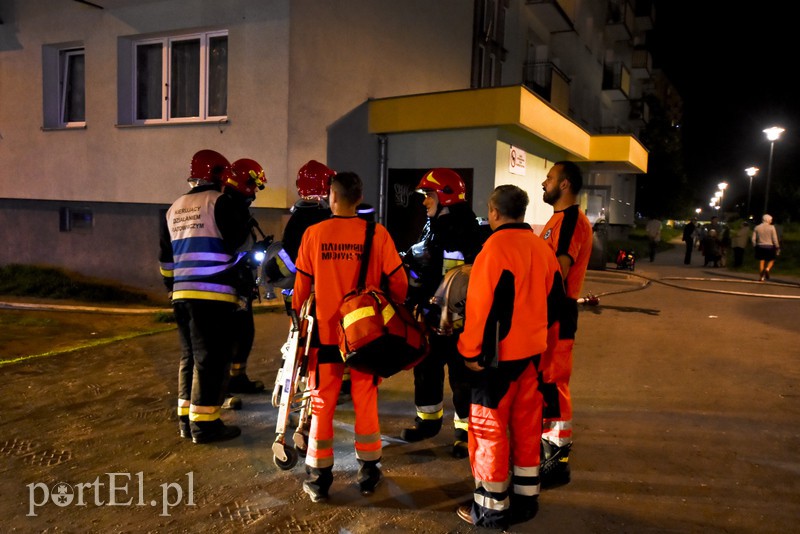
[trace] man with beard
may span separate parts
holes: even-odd
[[[544,399],[542,438],[542,453],[540,474],[542,488],[569,483],[570,478],[569,455],[572,444],[572,403],[568,386],[573,364],[573,349],[578,317],[577,299],[579,298],[592,249],[592,230],[590,222],[579,206],[577,196],[583,184],[581,171],[574,162],[561,161],[554,164],[543,183],[543,200],[554,207],[554,213],[542,230],[541,236],[550,246],[557,257],[565,287],[566,299],[557,321],[548,329],[548,346],[542,358],[540,385]]]

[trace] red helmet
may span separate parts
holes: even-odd
[[[296,181],[297,189],[299,196],[304,198],[311,197],[327,197],[330,190],[330,179],[337,173],[325,165],[315,160],[311,160],[301,167],[298,172]]]
[[[200,179],[215,183],[221,183],[223,172],[231,165],[224,156],[217,152],[209,149],[204,149],[195,153],[191,161],[190,168],[190,176],[187,180],[195,180]]]
[[[466,187],[464,182],[460,175],[451,169],[443,168],[435,168],[426,173],[415,189],[423,191],[435,191],[438,197],[438,201],[441,206],[448,206],[459,203],[466,202]]]
[[[265,172],[261,165],[251,159],[243,158],[233,162],[223,176],[222,183],[223,187],[230,187],[236,190],[246,197],[254,198],[257,190],[262,190],[267,182]]]

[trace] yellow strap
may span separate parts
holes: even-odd
[[[343,328],[346,330],[354,323],[359,320],[366,318],[371,317],[375,315],[374,308],[370,307],[363,307],[355,310],[349,313],[343,317],[342,322]]]
[[[387,304],[382,310],[382,314],[384,325],[387,325],[392,318],[396,313],[394,308],[391,304]]]

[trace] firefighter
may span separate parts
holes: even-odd
[[[237,251],[246,238],[247,222],[230,197],[219,192],[219,181],[229,162],[220,154],[211,150],[200,150],[191,159],[189,183],[192,189],[172,203],[162,224],[159,261],[162,275],[173,306],[182,350],[179,368],[178,401],[179,430],[182,437],[191,438],[194,443],[207,443],[235,438],[241,433],[238,427],[224,424],[219,416],[232,354],[230,332],[235,311],[239,305],[238,278],[236,271]]]
[[[592,249],[593,236],[590,222],[577,203],[577,195],[583,186],[582,172],[574,162],[561,161],[554,164],[543,183],[543,200],[554,207],[554,213],[542,230],[541,236],[556,254],[564,281],[567,299],[557,323],[552,326],[549,333],[548,348],[543,356],[541,384],[545,405],[541,448],[542,460],[541,479],[542,487],[550,487],[570,482],[569,454],[573,443],[572,420],[572,404],[569,385],[573,364],[573,349],[578,318],[577,300],[580,296]]]
[[[281,240],[282,248],[272,257],[266,260],[265,271],[267,280],[279,287],[285,287],[292,288],[296,271],[295,264],[299,247],[303,236],[307,228],[314,224],[330,218],[331,212],[328,202],[331,177],[336,174],[334,170],[315,160],[311,160],[299,168],[296,179],[296,186],[299,199],[290,210],[291,214],[283,233]]]
[[[262,381],[250,379],[247,374],[247,363],[253,344],[255,333],[253,313],[253,301],[260,297],[254,274],[256,267],[250,259],[250,253],[259,241],[255,233],[258,224],[249,211],[249,206],[255,199],[257,191],[264,189],[267,181],[263,167],[252,159],[244,158],[235,161],[223,174],[222,181],[223,192],[232,198],[248,222],[248,237],[240,251],[246,254],[240,261],[241,292],[246,298],[244,307],[239,308],[234,316],[233,344],[234,342],[233,356],[227,391],[231,393],[258,393],[264,391],[265,387]],[[241,401],[236,397],[228,396],[223,405],[241,408]]]
[[[563,288],[558,263],[553,253],[524,220],[528,199],[527,193],[515,185],[501,185],[494,190],[488,204],[489,223],[493,231],[473,263],[467,292],[465,327],[458,340],[458,348],[473,376],[472,400],[469,418],[469,458],[475,485],[472,502],[457,508],[458,517],[469,523],[490,528],[507,529],[510,524],[531,519],[538,511],[540,449],[542,398],[538,391],[538,367],[542,353],[547,347],[548,314],[556,311],[559,299],[563,299]]]
[[[428,217],[419,240],[403,256],[409,272],[409,305],[422,311],[429,326],[438,327],[441,310],[430,302],[448,270],[473,261],[481,246],[480,227],[476,216],[466,200],[466,186],[460,175],[451,169],[435,168],[423,176],[416,189],[424,195],[423,203]],[[401,438],[411,443],[435,436],[442,429],[445,367],[447,366],[454,407],[454,441],[451,453],[455,458],[466,458],[468,454],[467,444],[470,389],[464,365],[456,349],[456,335],[430,335],[431,350],[428,356],[414,368],[414,402],[417,410],[414,425],[401,431]]]
[[[307,480],[303,484],[303,489],[315,503],[326,500],[333,480],[334,450],[333,446],[334,432],[333,422],[345,365],[338,348],[339,307],[345,294],[354,289],[361,261],[360,254],[364,244],[367,222],[357,215],[356,208],[362,197],[362,181],[356,173],[344,172],[332,176],[329,199],[333,217],[310,227],[304,234],[299,248],[292,306],[297,313],[313,290],[315,294],[317,331],[320,345],[311,349],[309,355],[309,376],[313,414],[306,457]],[[371,496],[382,477],[379,463],[383,454],[378,415],[377,394],[380,378],[351,368],[351,391],[355,417],[355,453],[359,466],[357,481],[362,495]],[[376,223],[365,284],[379,286],[382,277],[386,277],[390,297],[398,303],[406,299],[408,284],[401,259],[386,228]]]

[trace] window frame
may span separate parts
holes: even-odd
[[[210,51],[210,40],[219,37],[229,37],[228,29],[216,30],[165,35],[131,40],[130,103],[130,125],[155,125],[212,122],[218,122],[227,120],[227,104],[225,115],[209,115]],[[173,43],[199,40],[199,54],[200,58],[199,77],[197,92],[199,115],[190,117],[175,117],[171,116],[172,63],[173,51]],[[153,44],[161,44],[162,63],[161,68],[161,114],[160,118],[151,118],[141,119],[136,115],[140,96],[137,90],[138,82],[138,61],[137,52],[139,47]],[[226,77],[225,90],[227,100],[228,85]]]
[[[42,48],[42,131],[73,130],[85,129],[87,124],[86,117],[89,93],[87,89],[87,57],[85,45],[82,41],[60,43],[44,44]],[[70,63],[67,58],[81,54],[84,58],[83,85],[84,121],[65,121],[64,113],[68,86],[66,82],[68,78]]]
[[[78,48],[64,48],[59,50],[59,94],[58,123],[59,127],[64,128],[86,127],[86,87],[85,64],[86,59],[85,48],[80,47]],[[83,57],[84,63],[83,90],[84,112],[84,121],[67,121],[65,117],[68,88],[69,84],[71,63],[69,58],[78,56]]]

